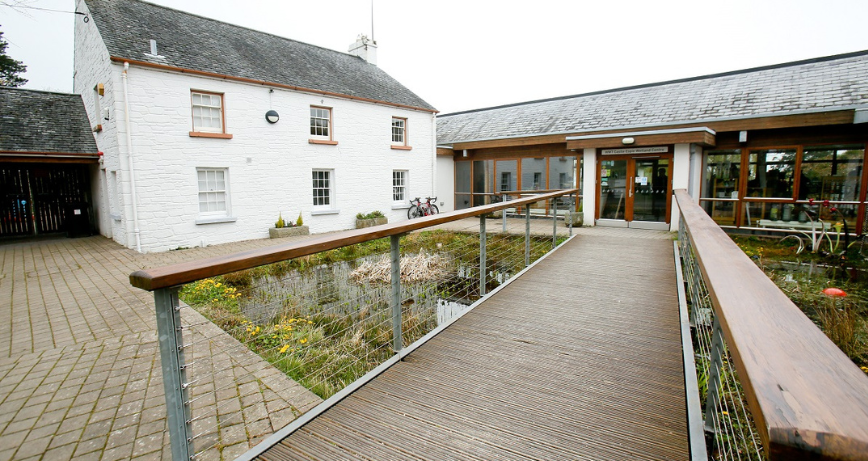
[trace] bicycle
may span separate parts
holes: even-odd
[[[425,202],[421,202],[420,196],[410,200],[411,206],[408,210],[408,219],[412,219],[418,217],[429,216],[434,215],[439,213],[439,209],[435,204],[438,197],[426,197]]]

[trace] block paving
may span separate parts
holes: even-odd
[[[0,244],[0,441],[0,460],[171,460],[152,294],[130,286],[128,276],[132,271],[274,245],[276,241],[256,240],[154,254],[139,254],[100,236],[76,239],[44,239]],[[206,346],[196,355],[197,365],[190,370],[189,379],[199,381],[194,388],[194,415],[204,415],[194,423],[196,449],[207,447],[196,459],[233,459],[316,404],[321,400],[246,349],[190,308],[182,310],[183,323],[202,324],[192,341]],[[214,429],[218,417],[234,425]],[[215,369],[223,371],[217,383],[213,377]]]

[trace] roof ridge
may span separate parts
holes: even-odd
[[[70,93],[57,91],[36,89],[25,88],[13,87],[4,86],[0,85],[0,90],[7,90],[28,92],[68,96],[77,97],[80,99],[81,95],[77,93]]]
[[[526,105],[578,98],[619,92],[631,90],[662,86],[672,84],[703,80],[750,73],[762,71],[830,61],[868,55],[868,50],[858,51],[788,62],[723,72],[651,83],[594,91],[590,92],[514,103],[455,112],[439,115],[438,118],[453,116]]]
[[[136,2],[163,9],[206,20],[249,31],[260,34],[268,35],[278,39],[294,42],[299,44],[316,48],[326,51],[360,59],[360,57],[344,52],[309,43],[257,29],[228,22],[193,13],[179,9],[157,4],[142,0],[128,0],[126,1]],[[93,1],[100,1],[98,0],[90,0]]]

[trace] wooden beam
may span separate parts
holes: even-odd
[[[578,189],[569,189],[522,199],[476,207],[390,224],[323,235],[302,241],[200,260],[152,269],[136,271],[130,275],[130,282],[133,286],[150,291],[180,285],[194,281],[304,256],[381,238],[402,234],[449,222],[490,213],[507,208],[543,201],[565,195],[578,194]]]
[[[705,131],[692,131],[681,133],[671,133],[640,135],[636,135],[628,136],[634,138],[635,143],[625,146],[621,143],[622,136],[576,140],[567,140],[567,149],[601,148],[610,147],[637,147],[667,145],[685,143],[694,143],[709,147],[715,146],[715,135]]]

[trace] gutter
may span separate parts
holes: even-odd
[[[140,253],[142,252],[141,247],[140,233],[137,209],[137,199],[135,181],[135,174],[134,159],[130,128],[130,112],[129,105],[128,76],[129,62],[124,62],[124,69],[122,73],[123,90],[124,96],[125,129],[129,167],[132,209],[136,250]]]

